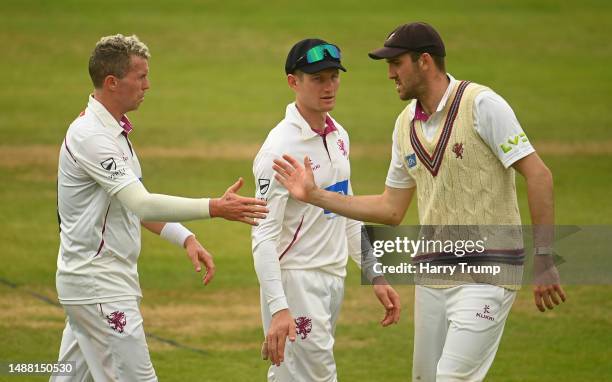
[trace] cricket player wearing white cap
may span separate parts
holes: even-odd
[[[354,219],[395,225],[401,222],[415,192],[418,200],[419,220],[421,225],[494,225],[521,226],[514,181],[515,170],[525,177],[532,222],[543,235],[536,235],[535,267],[540,269],[534,284],[535,303],[542,312],[566,300],[552,257],[550,237],[547,233],[553,225],[554,216],[552,175],[530,144],[509,105],[489,88],[466,81],[458,81],[446,73],[444,62],[445,50],[442,40],[436,30],[426,23],[413,23],[400,26],[387,36],[384,47],[369,54],[372,59],[387,59],[389,79],[393,80],[400,98],[411,101],[398,118],[393,135],[393,150],[384,193],[380,195],[358,196],[345,196],[325,191],[305,158],[304,167],[291,156],[285,156],[286,161],[275,161],[276,179],[288,188],[294,198]],[[433,282],[421,283],[415,287],[415,333],[413,363],[413,381],[424,382],[459,381],[482,381],[493,361],[502,336],[505,322],[521,282],[523,248],[497,248],[474,260],[505,264],[506,280],[514,280],[508,285],[469,282],[454,286]],[[431,261],[442,260],[445,254],[430,253]]]
[[[346,71],[340,61],[339,47],[319,39],[306,39],[295,44],[288,54],[285,70],[289,87],[296,93],[295,102],[287,105],[285,117],[270,133],[255,158],[253,168],[256,184],[256,198],[268,201],[269,215],[252,229],[252,244],[255,267],[261,288],[261,305],[263,326],[266,337],[263,352],[272,362],[268,375],[268,381],[331,382],[338,380],[333,352],[335,328],[343,298],[346,265],[349,254],[361,265],[361,245],[362,223],[294,199],[273,177],[272,162],[286,152],[299,156],[308,155],[311,159],[309,164],[319,185],[335,193],[351,194],[349,153],[350,149],[349,137],[345,129],[328,114],[334,108],[340,81],[339,70]],[[381,325],[385,326],[398,322],[400,310],[399,296],[380,276],[371,272],[367,276],[373,281],[375,293],[387,311]],[[373,257],[366,257],[365,262],[374,261]]]
[[[215,272],[213,259],[191,232],[178,223],[171,222],[216,217],[256,224],[254,218],[265,218],[265,202],[237,195],[242,178],[219,199],[192,199],[149,193],[141,182],[142,172],[136,152],[128,136],[133,128],[125,113],[137,109],[149,87],[148,72],[149,49],[134,36],[115,35],[101,38],[89,59],[89,72],[95,88],[86,108],[69,127],[60,149],[58,175],[58,217],[60,228],[60,245],[58,257],[56,283],[59,299],[65,310],[67,318],[60,348],[59,360],[76,362],[74,376],[51,376],[53,381],[153,381],[157,380],[148,352],[139,305],[142,295],[139,284],[137,268],[141,238],[140,225],[185,249],[197,272],[203,263],[206,268],[204,283],[210,282]]]

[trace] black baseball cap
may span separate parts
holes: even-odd
[[[316,62],[310,63],[307,62],[306,57],[307,52],[314,47],[321,45],[332,45],[337,49],[338,53],[340,51],[338,47],[325,41],[320,39],[313,38],[311,39],[305,39],[295,44],[289,52],[286,60],[285,69],[286,74],[294,73],[298,69],[306,73],[313,74],[329,68],[337,68],[346,72],[346,69],[341,64],[339,53],[338,58],[332,57],[328,52],[324,50],[324,54],[322,59]]]
[[[429,53],[433,55],[444,57],[446,55],[443,41],[437,31],[429,24],[422,22],[413,22],[415,23],[405,24],[398,27],[392,32],[388,36],[384,43],[384,47],[373,51],[369,53],[369,57],[376,60],[396,57],[409,51],[421,53]]]

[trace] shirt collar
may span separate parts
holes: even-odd
[[[130,121],[126,115],[123,115],[119,123],[110,113],[102,103],[95,99],[93,95],[89,96],[88,108],[94,112],[94,113],[102,123],[105,126],[111,129],[118,135],[123,133],[128,134],[134,129]]]
[[[296,106],[295,101],[287,106],[286,110],[286,114],[285,118],[290,122],[296,125],[300,128],[302,137],[304,140],[309,139],[313,137],[319,136],[324,137],[329,133],[337,131],[337,128],[332,118],[327,113],[325,121],[325,128],[323,132],[313,130],[307,122],[300,113]]]
[[[448,73],[447,72],[447,76],[449,80],[449,84],[443,96],[438,105],[436,111],[432,115],[443,110],[447,103],[451,93],[457,81],[453,76]],[[414,109],[413,112],[414,116],[414,120],[426,122],[431,116],[426,114],[419,101],[417,100],[414,105]]]
[[[126,115],[123,115],[119,123],[121,126],[123,130],[123,131],[126,135],[130,133],[133,129],[133,127],[129,119]]]
[[[325,129],[322,131],[318,131],[311,128],[316,134],[322,137],[324,137],[329,133],[336,131],[337,131],[337,129],[332,119],[329,115],[326,115],[325,122]]]

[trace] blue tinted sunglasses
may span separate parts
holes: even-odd
[[[294,66],[296,68],[305,60],[307,64],[310,64],[322,61],[328,56],[339,61],[341,57],[340,51],[338,47],[334,45],[330,44],[323,44],[312,47],[305,54],[297,60]]]

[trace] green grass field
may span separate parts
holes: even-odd
[[[398,100],[383,63],[367,59],[366,52],[381,45],[386,34],[399,24],[422,19],[436,25],[446,42],[448,71],[456,77],[489,85],[510,102],[525,130],[555,176],[556,217],[559,224],[612,224],[612,204],[607,202],[612,184],[612,116],[610,112],[612,75],[606,64],[612,59],[611,25],[612,7],[607,1],[499,1],[437,2],[426,6],[402,1],[355,2],[209,1],[146,1],[93,3],[62,1],[3,1],[0,5],[0,153],[0,194],[2,202],[0,278],[17,286],[0,283],[0,361],[52,361],[57,357],[64,321],[64,311],[35,297],[32,292],[56,301],[55,275],[58,240],[55,210],[57,151],[68,124],[85,106],[91,87],[87,73],[87,57],[100,35],[135,33],[151,47],[151,88],[140,110],[130,115],[136,126],[132,139],[141,157],[145,183],[151,191],[189,196],[218,195],[240,175],[248,181],[242,193],[252,195],[251,155],[281,117],[292,96],[284,81],[284,58],[291,45],[301,38],[318,36],[340,45],[348,72],[342,75],[342,88],[334,115],[350,132],[355,155],[352,161],[354,189],[358,195],[383,191],[393,124],[404,104]],[[259,312],[258,285],[252,263],[249,228],[235,223],[206,221],[187,224],[214,255],[219,272],[212,284],[204,288],[181,250],[145,232],[139,268],[144,298],[142,307],[153,362],[161,381],[264,381],[267,364],[258,358],[262,334]],[[612,307],[610,286],[567,285],[568,303],[543,315],[533,305],[528,287],[521,292],[510,315],[498,354],[487,381],[603,381],[612,379]],[[344,304],[337,332],[336,357],[341,381],[410,381],[412,350],[412,286],[399,287],[404,307],[401,324],[384,330],[376,323],[383,316],[369,286],[360,286],[358,269],[350,263]],[[526,224],[529,218],[523,180],[517,179],[521,211]],[[48,379],[0,375],[1,381]],[[202,352],[172,346],[155,338],[168,339]],[[416,209],[412,206],[404,222],[416,223]]]

